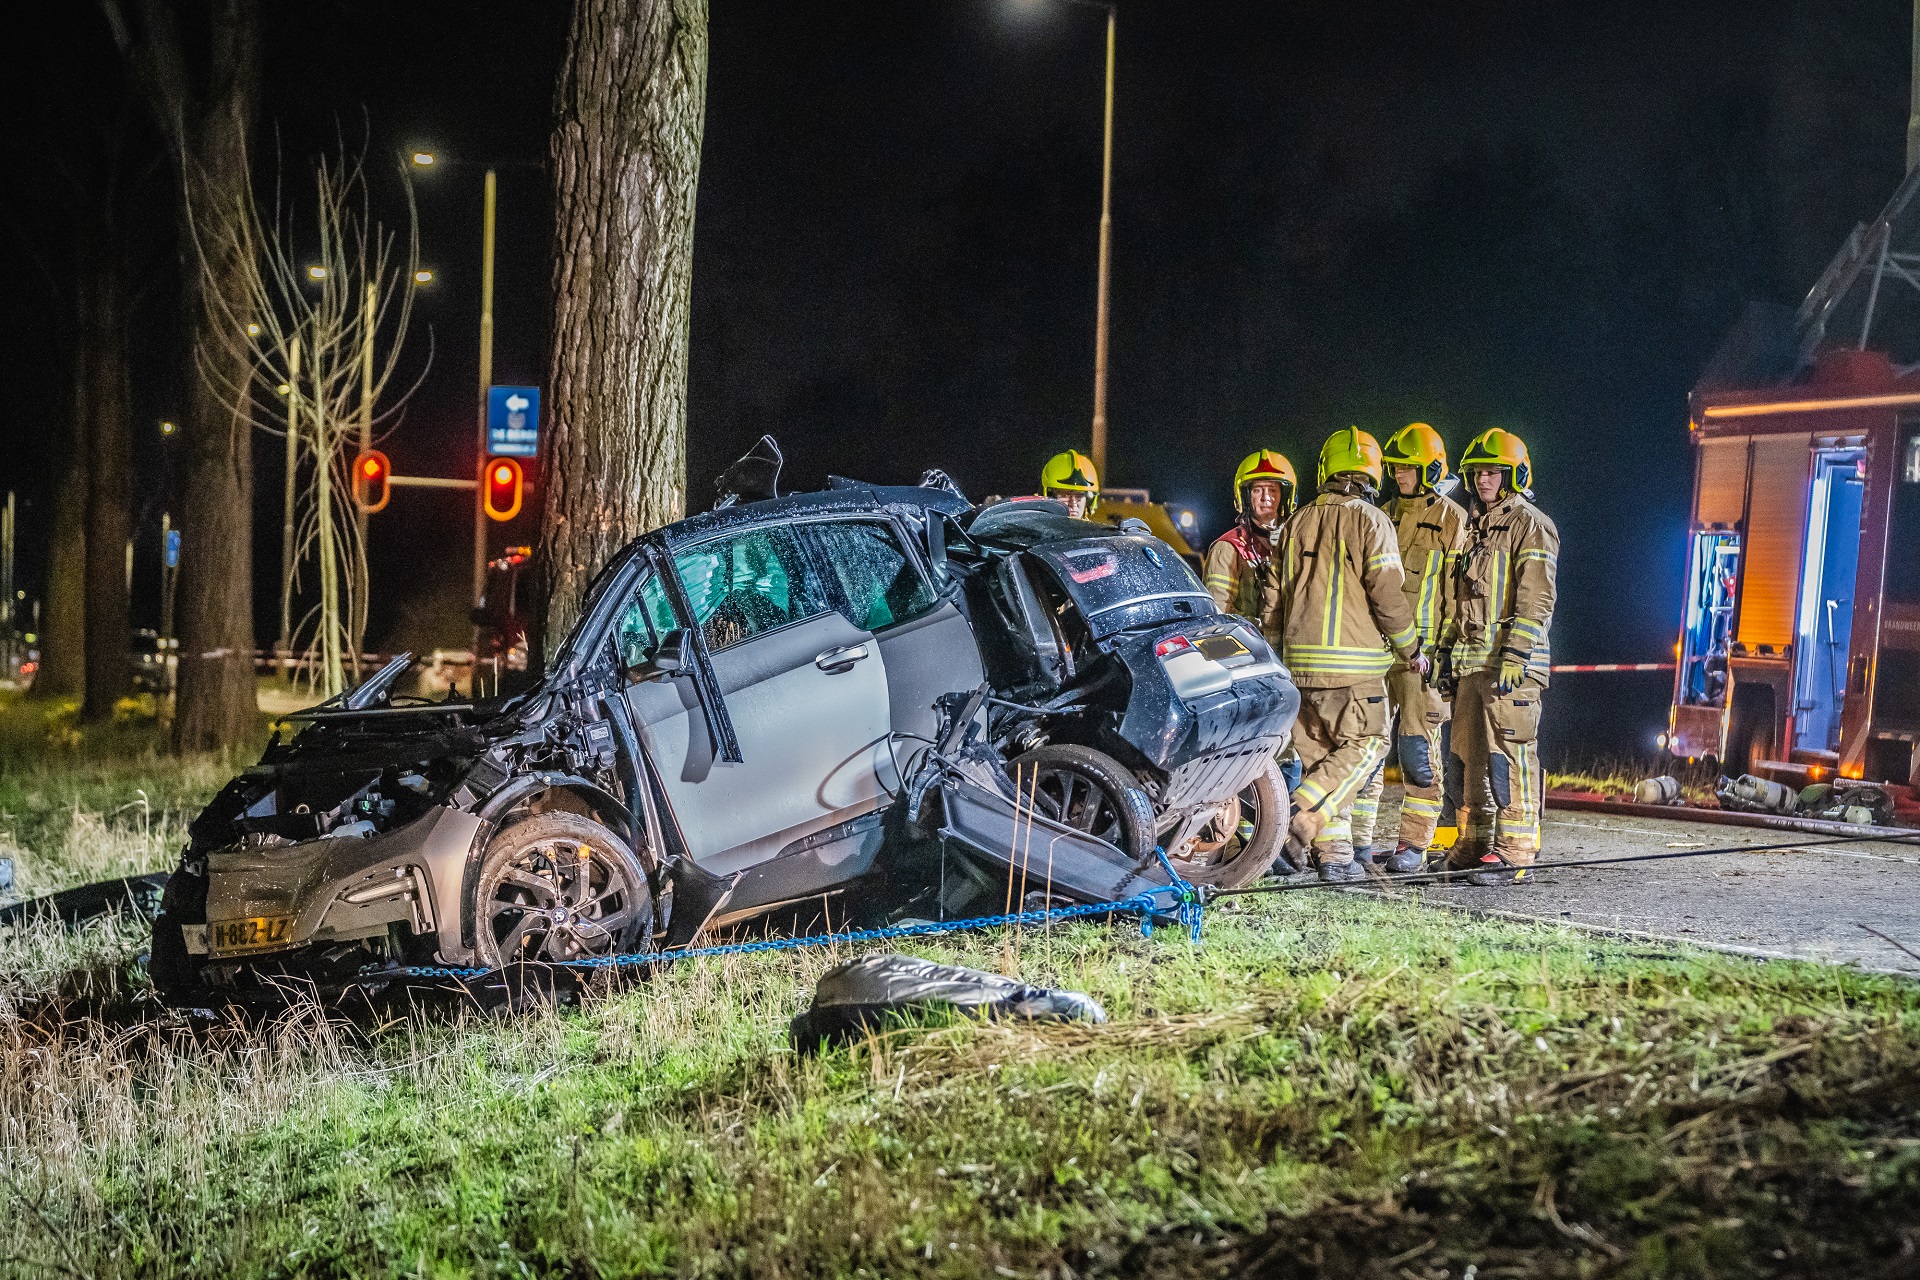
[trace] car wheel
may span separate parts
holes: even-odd
[[[1130,772],[1112,757],[1093,749],[1072,744],[1050,744],[1033,749],[1014,759],[1007,767],[1018,787],[1023,806],[1030,800],[1039,814],[1113,844],[1131,858],[1143,858],[1155,847],[1152,808]]]
[[[577,814],[551,811],[503,827],[488,847],[478,879],[474,911],[478,960],[492,970],[517,962],[563,962],[650,949],[653,926],[653,901],[647,878],[625,843],[603,826]]]
[[[1249,883],[1265,873],[1282,847],[1290,814],[1288,789],[1277,762],[1269,760],[1253,782],[1180,849],[1168,851],[1176,869],[1190,882],[1232,889]]]

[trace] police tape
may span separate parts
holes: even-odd
[[[1604,664],[1556,664],[1550,666],[1550,671],[1556,673],[1648,672],[1659,671],[1671,671],[1675,669],[1676,663],[1646,663],[1624,664],[1602,663]]]

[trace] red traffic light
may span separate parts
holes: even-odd
[[[377,449],[361,452],[354,460],[352,471],[352,497],[356,505],[365,512],[378,512],[388,504],[391,496],[391,465],[386,455]]]
[[[523,501],[524,474],[520,462],[510,458],[496,458],[488,461],[484,474],[484,508],[488,517],[499,522],[509,521],[519,514]]]

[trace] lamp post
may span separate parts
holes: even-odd
[[[1116,7],[1112,0],[1062,0],[1062,2],[1106,11],[1106,23],[1101,202],[1097,278],[1094,390],[1089,454],[1100,477],[1106,477],[1107,415],[1107,375],[1109,336],[1109,292],[1111,224],[1110,210],[1115,62]],[[1020,0],[1030,6],[1043,0]]]
[[[484,175],[478,378],[474,524],[473,533],[471,605],[477,612],[484,604],[487,558],[487,521],[483,499],[487,450],[487,404],[492,372],[493,304],[497,180],[495,167],[486,167]],[[424,170],[447,161],[430,151],[416,150],[409,155],[410,164]]]

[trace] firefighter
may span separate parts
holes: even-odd
[[[1306,770],[1296,789],[1287,852],[1297,864],[1310,849],[1324,882],[1362,879],[1366,871],[1354,862],[1350,821],[1354,799],[1384,758],[1387,748],[1387,697],[1384,679],[1397,655],[1418,673],[1430,670],[1402,589],[1402,568],[1392,524],[1372,501],[1382,477],[1381,449],[1371,435],[1352,427],[1333,433],[1320,452],[1317,498],[1294,513],[1282,527],[1263,594],[1262,627],[1280,650],[1301,691],[1301,708],[1292,739]]]
[[[1067,450],[1056,455],[1046,463],[1041,472],[1040,496],[1065,503],[1069,515],[1075,518],[1088,518],[1097,507],[1099,499],[1099,481],[1094,465],[1086,455],[1074,450]]]
[[[1467,544],[1457,567],[1454,612],[1445,624],[1448,648],[1442,658],[1442,684],[1453,683],[1453,728],[1445,781],[1449,797],[1461,810],[1462,836],[1448,858],[1448,869],[1467,872],[1470,883],[1490,886],[1522,883],[1539,852],[1542,773],[1537,740],[1542,696],[1550,674],[1549,628],[1556,597],[1558,529],[1531,501],[1529,453],[1519,436],[1496,427],[1476,437],[1459,460],[1472,511]]]
[[[1404,590],[1424,652],[1435,652],[1452,609],[1454,574],[1466,541],[1468,513],[1435,488],[1449,474],[1444,441],[1428,423],[1413,423],[1396,433],[1383,448],[1383,464],[1393,483],[1383,508],[1395,525],[1404,574]],[[1417,675],[1403,663],[1397,663],[1387,677],[1390,717],[1394,727],[1394,751],[1405,791],[1396,843],[1384,863],[1389,871],[1407,873],[1423,870],[1442,807],[1445,751],[1442,743],[1450,705],[1429,679]],[[1356,848],[1366,848],[1373,836],[1372,815],[1367,812],[1369,798],[1377,806],[1381,780],[1378,773],[1357,801],[1353,823]]]
[[[1232,491],[1237,523],[1210,546],[1204,562],[1204,583],[1219,609],[1249,618],[1258,617],[1262,578],[1271,556],[1276,532],[1291,511],[1298,481],[1291,463],[1277,451],[1262,449],[1244,459],[1235,472]]]

